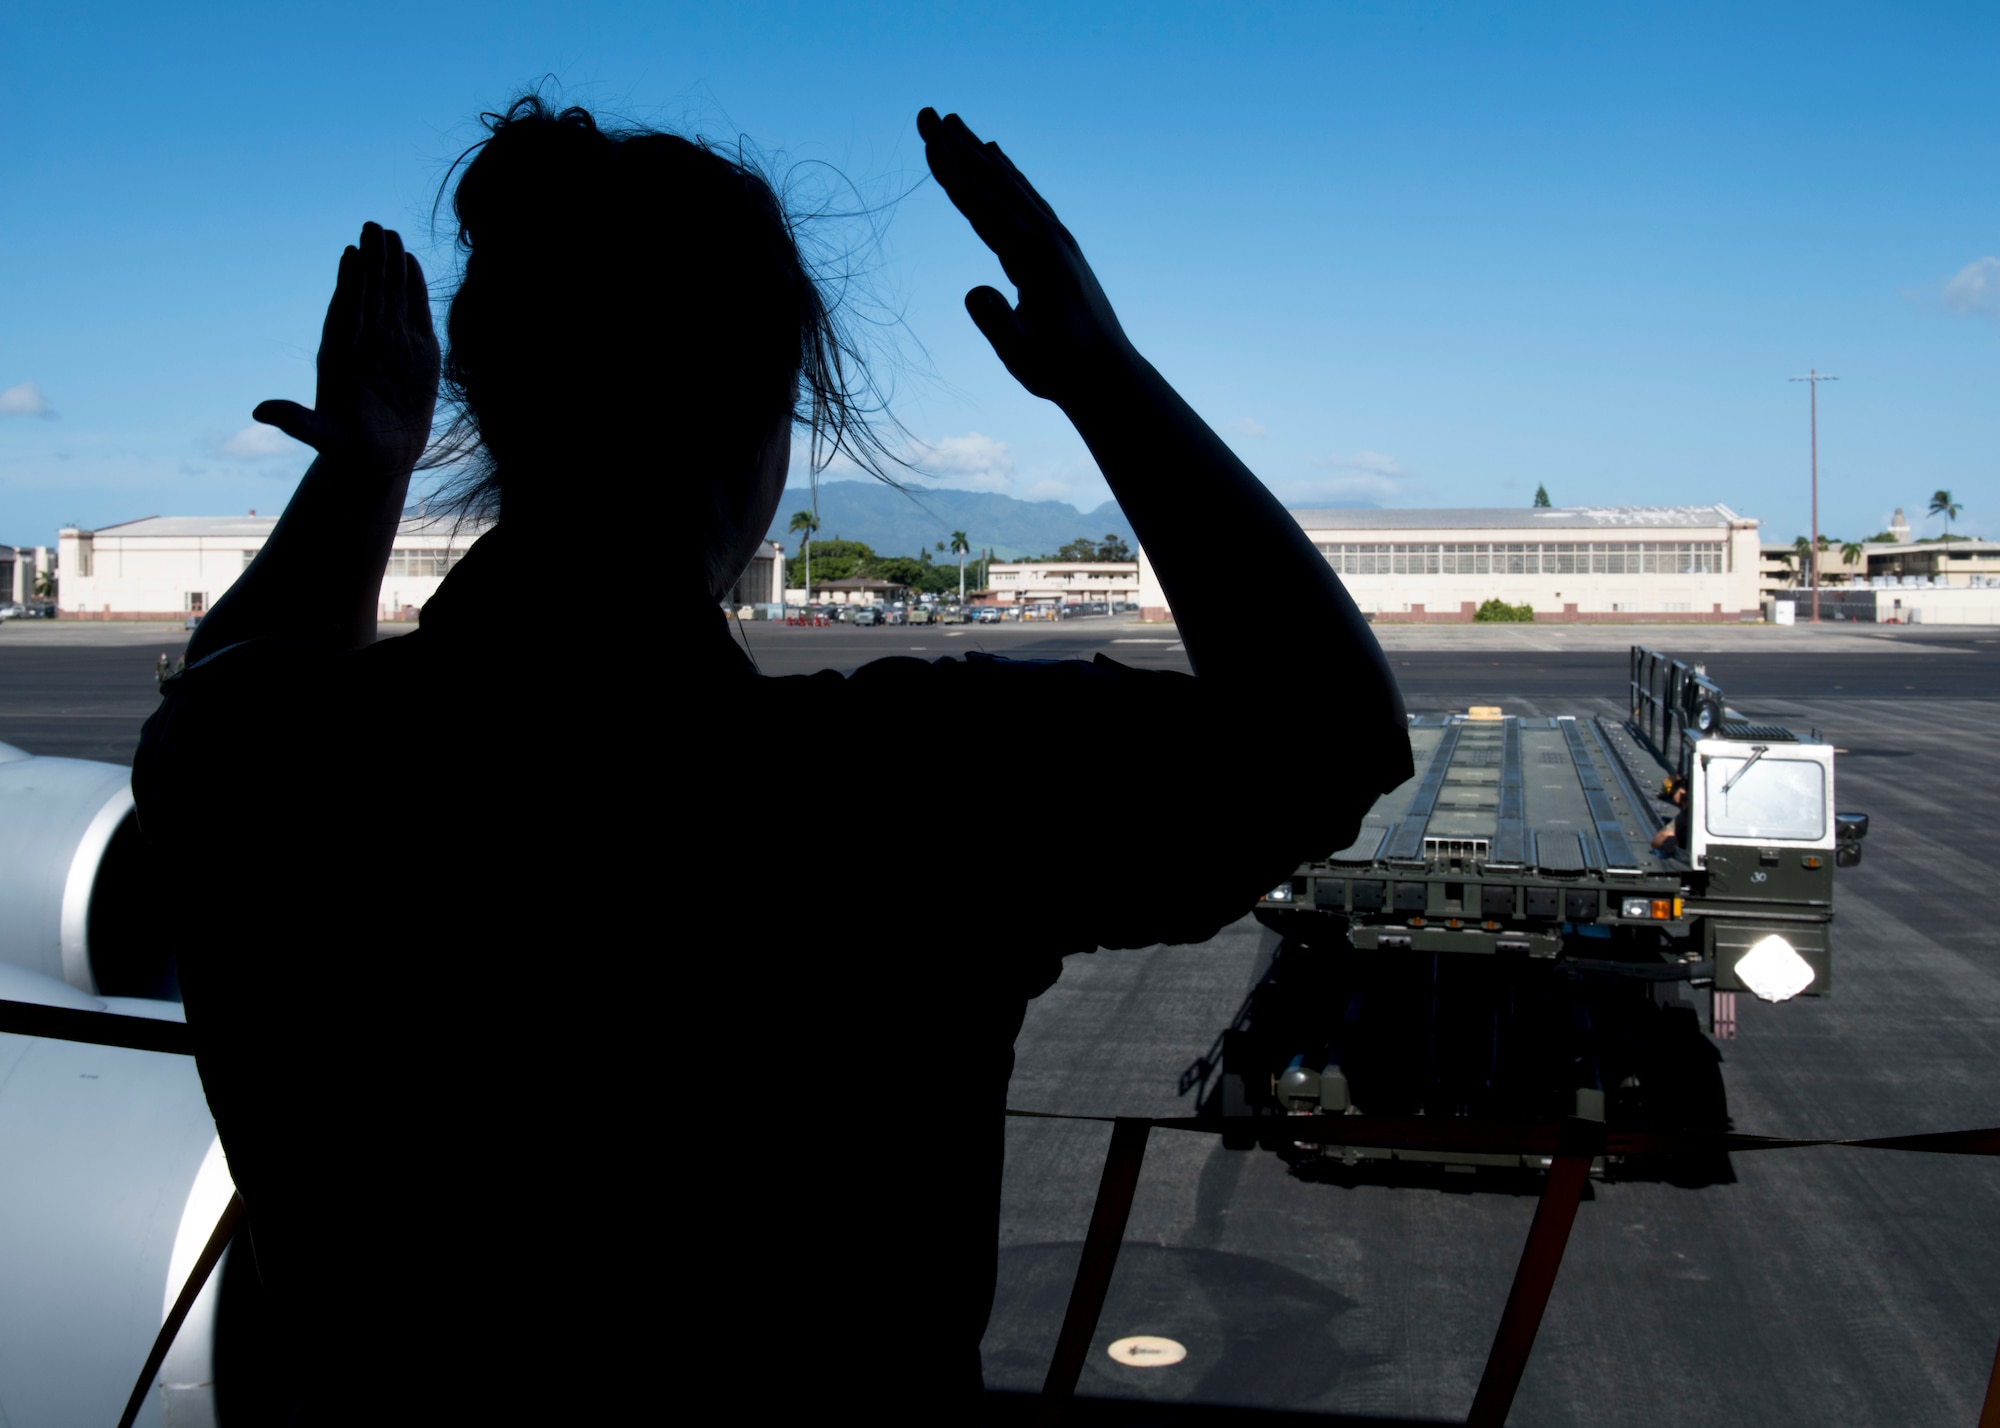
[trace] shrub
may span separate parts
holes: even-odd
[[[1512,605],[1495,598],[1486,601],[1477,610],[1474,617],[1476,622],[1489,623],[1532,623],[1535,618],[1532,606],[1528,604]]]

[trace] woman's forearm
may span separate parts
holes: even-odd
[[[1339,579],[1291,515],[1151,365],[1135,355],[1103,372],[1087,391],[1064,404],[1129,519],[1165,589],[1190,659],[1199,675],[1286,687],[1287,692],[1341,699],[1358,712],[1369,707],[1400,726],[1402,705],[1378,642]]]
[[[239,641],[275,635],[305,639],[330,649],[353,649],[375,639],[382,578],[407,496],[410,473],[355,470],[353,465],[322,455],[312,463],[261,551],[204,619],[187,647],[190,662]]]
[[[338,651],[373,642],[381,582],[415,467],[429,437],[437,392],[439,356],[422,270],[394,232],[368,222],[357,245],[344,250],[318,353],[316,403],[311,409],[284,399],[261,402],[251,415],[319,451],[263,548],[200,626],[187,651],[190,662],[239,641],[275,635],[304,639]]]

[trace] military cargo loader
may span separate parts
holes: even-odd
[[[1409,720],[1417,775],[1378,801],[1351,845],[1304,867],[1259,900],[1258,918],[1285,935],[1271,972],[1224,1038],[1217,1110],[1275,1119],[1269,1132],[1248,1138],[1310,1160],[1433,1159],[1454,1168],[1524,1164],[1521,1158],[1289,1144],[1276,1117],[1367,1112],[1536,1118],[1569,1115],[1657,1129],[1726,1129],[1717,1054],[1696,1017],[1703,1009],[1716,1039],[1733,1037],[1738,992],[1775,1002],[1831,993],[1834,868],[1859,863],[1867,817],[1836,813],[1833,747],[1819,736],[1740,719],[1702,669],[1633,647],[1627,717],[1518,717],[1495,707]]]

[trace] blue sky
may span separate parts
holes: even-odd
[[[958,305],[998,269],[924,174],[913,114],[932,103],[1001,141],[1076,232],[1139,345],[1289,504],[1524,505],[1542,481],[1558,503],[1723,500],[1788,540],[1808,519],[1806,369],[1838,373],[1820,400],[1821,528],[1843,537],[1876,531],[1900,504],[1918,525],[1931,491],[1948,487],[1966,507],[1959,527],[2000,535],[1994,488],[2000,355],[2000,113],[1991,102],[2000,6],[1023,5],[81,5],[9,7],[0,29],[0,542],[49,543],[60,523],[280,509],[304,464],[303,450],[248,423],[258,399],[312,396],[312,353],[338,250],[368,217],[402,228],[436,280],[450,277],[449,246],[427,231],[430,201],[450,159],[477,136],[474,116],[549,75],[567,99],[635,119],[751,141],[807,186],[839,173],[870,201],[900,193],[878,235],[856,222],[824,232],[868,267],[859,299],[899,316],[880,362],[939,482],[1094,507],[1108,493],[1061,414],[1014,388]],[[595,497],[616,510],[614,472]]]

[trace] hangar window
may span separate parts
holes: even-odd
[[[1709,542],[1417,543],[1325,543],[1317,546],[1331,567],[1340,575],[1488,575],[1492,574],[1543,575],[1596,573],[1621,575],[1719,573],[1723,568],[1723,545]]]
[[[455,549],[393,549],[386,572],[388,576],[403,578],[420,577],[436,578],[445,575],[463,556],[463,551]]]

